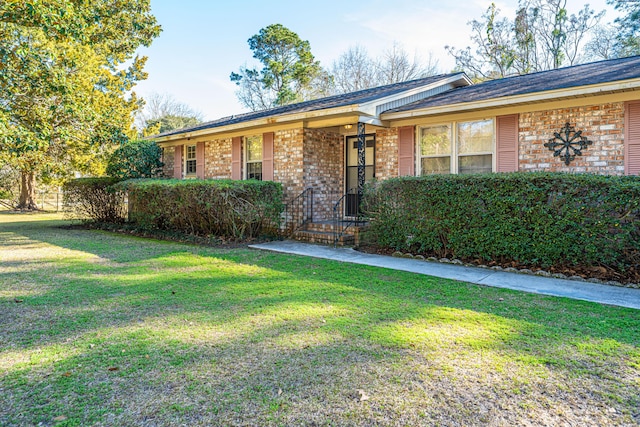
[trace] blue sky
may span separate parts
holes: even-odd
[[[267,25],[280,23],[297,33],[301,38],[310,42],[312,53],[326,68],[351,46],[362,45],[374,56],[391,47],[395,41],[401,43],[407,51],[426,59],[431,51],[438,60],[442,72],[448,71],[455,65],[444,49],[445,44],[462,48],[470,44],[468,21],[479,18],[491,3],[491,0],[458,1],[454,2],[419,0],[370,1],[334,0],[309,1],[273,0],[269,2],[253,0],[219,1],[191,0],[151,0],[152,9],[163,28],[162,33],[149,48],[140,49],[140,53],[149,57],[146,69],[150,77],[136,87],[136,92],[143,97],[153,92],[166,93],[200,111],[209,120],[245,111],[233,95],[237,86],[229,80],[230,73],[245,64],[255,65],[246,40]],[[494,1],[506,16],[512,16],[518,0]],[[585,2],[575,0],[568,0],[569,12],[576,12]],[[606,0],[595,0],[588,3],[598,11],[606,8]],[[613,19],[613,14],[610,10],[604,20]]]

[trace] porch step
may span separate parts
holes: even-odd
[[[299,230],[294,233],[293,238],[297,240],[306,242],[333,245],[335,236],[333,231],[300,230]],[[342,234],[336,243],[340,246],[355,245],[355,234]]]
[[[329,232],[333,233],[336,225],[340,231],[349,234],[354,234],[358,228],[362,227],[362,224],[355,223],[347,221],[340,221],[336,223],[332,221],[321,221],[317,222],[309,223],[305,225],[305,230],[308,231]]]

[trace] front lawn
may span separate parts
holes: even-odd
[[[58,228],[65,222],[53,215],[21,215],[0,213],[0,426],[143,425],[155,426],[299,425],[633,425],[640,422],[640,311],[504,290],[376,268],[240,249],[216,249],[142,239],[101,232]]]

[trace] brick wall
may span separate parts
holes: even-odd
[[[610,103],[601,105],[541,111],[520,114],[519,125],[519,171],[585,172],[601,174],[620,175],[624,173],[624,103]],[[582,134],[594,143],[590,146],[568,166],[559,158],[553,156],[553,152],[542,145],[552,138],[554,132],[558,132],[568,122],[578,130],[582,130]]]
[[[232,139],[230,138],[217,140],[207,141],[205,144],[205,179],[231,179],[232,155]]]
[[[398,128],[391,128],[387,129],[376,129],[376,163],[375,174],[377,180],[382,180],[399,176],[398,175]]]
[[[174,147],[166,147],[162,149],[162,161],[164,164],[162,171],[163,177],[169,178],[173,178],[174,172],[175,151]]]
[[[341,198],[344,191],[344,138],[341,134],[315,129],[304,129],[304,184],[305,188],[313,187],[314,191],[314,220],[319,221],[332,219],[334,204]]]
[[[286,200],[299,194],[304,190],[303,169],[303,152],[304,130],[300,128],[290,130],[276,131],[274,135],[274,181],[282,183]]]

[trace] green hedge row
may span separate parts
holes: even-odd
[[[640,263],[640,178],[634,177],[597,176],[586,174],[514,173],[508,174],[435,176],[392,179],[380,182],[365,191],[364,207],[371,219],[368,239],[380,246],[400,251],[466,259],[513,261],[526,265],[547,267],[580,265],[587,266],[603,265],[624,270]]]
[[[139,225],[143,228],[168,230],[201,236],[217,236],[226,238],[241,239],[256,237],[263,234],[272,232],[277,228],[283,208],[283,193],[281,184],[267,181],[206,180],[181,180],[150,179],[146,180],[130,180],[120,183],[117,187],[127,191],[129,204],[129,220]]]
[[[110,223],[121,223],[125,221],[127,212],[125,201],[126,193],[122,190],[113,186],[122,180],[108,177],[101,177],[99,178],[81,178],[68,181],[63,185],[63,201],[66,211],[72,216],[87,221],[92,221]]]

